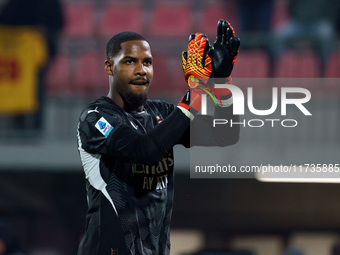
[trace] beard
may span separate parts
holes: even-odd
[[[130,93],[126,93],[128,94],[122,95],[122,98],[124,102],[128,107],[133,109],[134,108],[144,105],[147,99],[147,93],[136,94]]]

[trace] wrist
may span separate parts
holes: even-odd
[[[229,89],[225,88],[215,88],[215,89],[219,96],[221,100],[229,99],[231,94],[231,91]],[[214,85],[217,84],[227,84],[231,85],[232,84],[232,80],[230,75],[229,77],[225,78],[220,78],[214,79]]]
[[[226,88],[215,88],[215,89],[217,93],[220,98],[222,107],[227,107],[233,104],[233,102],[232,95],[230,90]],[[227,84],[231,85],[232,84],[232,80],[231,76],[224,78],[220,78],[214,79],[214,84]]]
[[[216,84],[232,84],[232,79],[230,75],[229,76],[224,78],[225,77],[219,78],[215,77],[213,78],[213,82]]]
[[[191,108],[188,109],[183,106],[180,104],[178,104],[177,107],[178,108],[182,111],[182,113],[186,115],[186,116],[192,120],[194,119],[194,115],[188,110]]]
[[[200,94],[196,93],[194,89],[189,89],[185,94],[177,105],[183,112],[184,114],[188,116],[187,112],[189,112],[191,113],[190,117],[191,119],[191,115],[195,115],[200,111],[201,105],[201,98]],[[187,111],[183,111],[184,109]]]
[[[221,102],[222,104],[218,106],[223,107],[228,107],[232,105],[233,103],[233,99],[232,94],[228,94],[230,95],[223,97],[225,98],[221,98]]]

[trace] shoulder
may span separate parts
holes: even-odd
[[[95,101],[87,106],[82,112],[79,117],[78,130],[81,135],[85,135],[85,137],[92,137],[94,136],[102,138],[102,134],[106,137],[112,132],[110,131],[115,131],[123,124],[127,122],[123,117],[124,113],[118,111],[120,108],[105,98],[100,98]]]
[[[103,118],[110,122],[115,120],[118,121],[122,120],[123,112],[123,110],[121,109],[116,105],[112,102],[110,102],[107,98],[103,97],[101,97],[88,105],[82,112],[80,115],[79,121],[82,123],[83,122],[89,122],[91,123],[96,122],[100,119]]]

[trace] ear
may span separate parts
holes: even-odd
[[[113,75],[113,62],[107,59],[107,61],[106,59],[104,63],[105,65],[105,69],[106,71],[109,75]]]

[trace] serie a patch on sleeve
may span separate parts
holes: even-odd
[[[95,126],[106,138],[109,134],[113,129],[113,128],[107,120],[103,117],[101,117],[97,122],[95,125]]]

